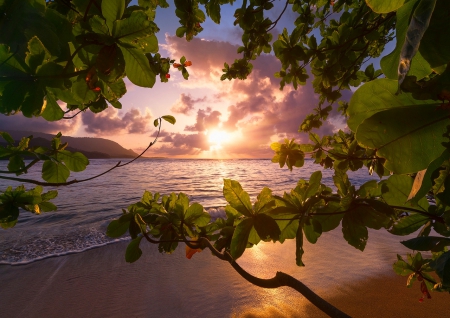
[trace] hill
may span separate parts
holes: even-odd
[[[79,151],[85,154],[89,158],[132,158],[139,155],[130,149],[126,149],[116,142],[102,138],[79,137],[61,136],[61,142],[68,142],[68,150],[73,151]],[[33,138],[31,142],[31,146],[43,146],[47,147],[51,146],[49,142],[55,135],[38,132],[24,131],[8,131],[9,134],[17,141],[23,137],[33,135]]]

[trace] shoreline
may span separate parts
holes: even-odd
[[[22,266],[0,265],[2,311],[6,317],[181,317],[327,317],[302,297],[287,287],[271,290],[259,288],[245,281],[227,263],[213,257],[207,251],[197,254],[190,260],[185,259],[183,245],[172,256],[158,253],[156,246],[145,244],[141,247],[144,253],[140,260],[132,264],[125,263],[124,255],[127,242],[120,242],[80,253],[50,258]],[[450,311],[449,294],[432,292],[432,299],[427,299],[421,304],[418,300],[421,296],[419,285],[415,284],[411,289],[406,288],[406,277],[396,276],[391,269],[390,273],[362,277],[346,282],[335,281],[323,282],[323,276],[316,274],[317,278],[305,277],[306,284],[321,296],[348,314],[355,317],[441,317]],[[252,266],[245,260],[242,265],[247,269]],[[314,273],[314,263],[309,261],[308,265]],[[273,276],[276,272],[269,270],[265,276]],[[281,266],[281,270],[292,274]]]

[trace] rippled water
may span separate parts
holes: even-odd
[[[237,179],[254,200],[263,187],[269,186],[277,195],[294,187],[299,178],[308,178],[312,172],[320,167],[307,160],[304,167],[291,172],[285,168],[281,169],[269,160],[195,160],[143,159],[88,182],[58,188],[59,196],[53,201],[58,207],[58,211],[35,215],[28,212],[22,212],[18,223],[14,228],[6,230],[0,229],[0,264],[22,264],[48,257],[80,252],[96,247],[120,241],[107,238],[104,234],[106,227],[110,220],[120,215],[122,209],[139,200],[145,190],[165,194],[173,192],[183,192],[189,195],[192,202],[200,202],[210,214],[222,214],[226,203],[222,195],[223,179]],[[115,165],[118,160],[99,159],[92,160],[86,171],[74,174],[74,179],[83,179],[100,173]],[[365,169],[351,174],[350,178],[355,185],[360,185],[371,178]],[[322,182],[332,187],[332,171],[324,169]],[[19,183],[0,180],[0,191],[8,185],[17,186]],[[39,178],[39,168],[37,172],[28,174],[26,178]],[[1,161],[0,170],[4,170],[7,162]],[[33,188],[31,184],[26,188]]]

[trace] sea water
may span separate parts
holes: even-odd
[[[5,230],[0,228],[0,264],[16,265],[29,263],[44,258],[82,252],[92,248],[99,247],[130,238],[110,239],[105,235],[106,227],[111,220],[121,215],[121,209],[139,200],[145,190],[155,193],[168,194],[172,192],[185,192],[190,198],[191,202],[199,202],[213,217],[224,215],[223,209],[226,204],[223,194],[223,179],[238,180],[253,200],[264,187],[269,187],[276,194],[280,195],[294,187],[300,178],[308,179],[312,172],[322,168],[311,160],[306,160],[304,167],[290,171],[286,167],[282,169],[268,159],[254,160],[204,160],[182,159],[140,159],[129,165],[119,168],[91,181],[56,188],[60,194],[53,201],[59,210],[36,215],[22,210],[16,227]],[[70,179],[82,180],[99,174],[114,166],[119,159],[93,159],[85,171],[78,173],[73,173]],[[375,177],[369,175],[366,169],[350,173],[351,182],[357,186]],[[322,182],[333,187],[332,170],[322,170],[323,177]],[[32,167],[35,169],[23,177],[40,180],[40,167]],[[21,183],[0,179],[0,190],[4,190],[9,185],[15,187]],[[6,161],[1,161],[0,170],[6,170]],[[27,189],[34,188],[33,184],[25,184]],[[53,188],[47,187],[43,191],[47,191]]]

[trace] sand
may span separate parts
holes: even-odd
[[[245,281],[226,263],[215,258],[205,251],[194,256],[192,260],[185,259],[182,249],[173,255],[160,255],[154,246],[143,246],[144,256],[137,262],[129,265],[123,258],[126,242],[93,249],[82,253],[46,259],[25,265],[16,266],[0,265],[0,283],[1,317],[231,317],[327,317],[301,296],[287,288],[264,290]],[[433,298],[422,303],[418,301],[421,295],[418,285],[410,289],[405,287],[406,279],[392,274],[357,280],[351,280],[342,284],[330,284],[330,288],[324,288],[323,280],[315,290],[314,281],[308,285],[321,296],[350,315],[356,317],[441,317],[450,316],[450,294],[432,293]]]

